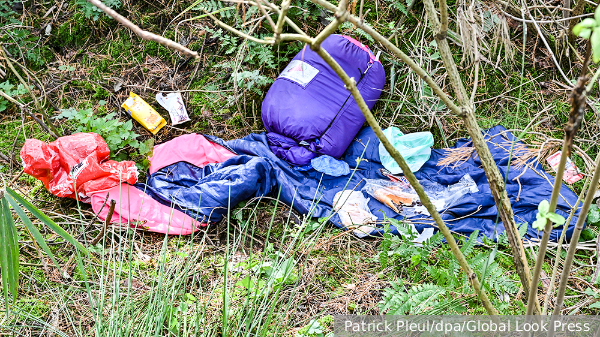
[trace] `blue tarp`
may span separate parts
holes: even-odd
[[[334,177],[312,170],[302,172],[295,169],[272,153],[265,134],[252,134],[240,139],[224,142],[216,137],[209,137],[212,141],[220,143],[239,155],[224,162],[199,168],[183,161],[166,167],[148,177],[147,185],[141,184],[136,185],[166,205],[174,205],[188,214],[201,220],[215,222],[222,219],[228,207],[250,198],[271,195],[294,207],[298,212],[318,218],[332,216],[330,220],[336,226],[343,227],[338,216],[332,210],[333,199],[336,193],[344,189],[360,190],[365,184],[364,179],[386,179],[378,170],[383,167],[379,161],[378,140],[371,128],[365,127],[356,137],[342,158],[355,171],[346,176]],[[479,192],[466,195],[442,213],[442,217],[452,231],[468,235],[476,230],[489,238],[494,238],[504,230],[479,159],[475,151],[469,159],[457,166],[442,167],[437,165],[446,150],[432,150],[431,157],[415,175],[422,182],[435,182],[445,186],[457,183],[467,172],[478,185]],[[532,160],[528,164],[536,169],[507,167],[513,135],[501,126],[496,126],[485,133],[489,148],[502,174],[506,178],[506,189],[512,205],[516,223],[528,223],[526,238],[538,238],[543,234],[532,228],[531,223],[535,220],[538,202],[550,199],[554,178],[544,172],[540,164]],[[556,212],[567,218],[571,208],[577,200],[577,195],[563,184]],[[371,197],[369,208],[380,220],[384,220],[384,215],[401,220],[402,216]],[[433,220],[426,216],[419,216],[415,226],[420,233]],[[579,215],[578,210],[570,223],[567,233],[569,239]],[[454,147],[472,147],[469,139],[460,139]],[[561,227],[553,230],[551,240],[556,241],[561,231]],[[391,233],[398,234],[397,230],[391,225]],[[512,150],[523,151],[523,147]]]

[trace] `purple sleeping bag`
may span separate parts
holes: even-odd
[[[338,158],[342,155],[365,122],[365,118],[350,93],[336,73],[309,47],[305,46],[286,67],[270,88],[262,104],[262,117],[271,150],[279,157],[294,165],[301,166],[309,164],[311,159],[322,154]],[[382,65],[375,57],[368,47],[350,37],[341,35],[331,35],[321,45],[341,66],[349,76],[355,79],[357,86],[369,108],[373,107],[379,97],[385,82],[385,73]]]

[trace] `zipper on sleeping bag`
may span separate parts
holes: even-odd
[[[333,124],[333,123],[337,118],[339,114],[344,108],[348,101],[352,95],[351,93],[350,93],[332,120],[327,127],[320,135],[318,138],[320,138],[330,129]],[[372,60],[371,62],[370,60],[370,64],[362,74],[359,80],[356,84],[358,90],[358,86],[365,77],[366,74],[373,64]]]

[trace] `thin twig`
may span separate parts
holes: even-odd
[[[195,58],[199,58],[198,53],[189,49],[186,47],[176,42],[159,35],[143,30],[139,27],[107,6],[101,0],[86,0],[91,4],[97,7],[109,16],[117,21],[131,30],[142,39],[158,43],[168,48],[173,49]]]
[[[579,207],[579,204],[583,198],[586,190],[589,185],[590,180],[587,178],[583,188],[579,195],[577,200],[570,213],[568,218],[563,226],[562,232],[557,244],[557,249],[555,262],[552,273],[549,287],[546,291],[546,294],[542,310],[542,315],[546,315],[548,307],[550,297],[552,293],[561,259],[560,255],[563,241],[566,236],[567,231],[571,221],[575,213]],[[579,216],[583,216],[581,212]],[[595,282],[594,280],[591,281]]]
[[[287,12],[291,3],[291,0],[284,0],[281,7],[281,11],[279,14],[278,20],[275,28],[274,37],[274,41],[277,42],[281,40],[279,40],[283,29],[283,25],[285,21],[284,18],[286,18],[287,14]]]
[[[536,21],[532,21],[533,24],[538,32],[540,38],[546,47],[556,67],[559,71],[565,81],[570,84],[571,83],[570,79],[566,76],[562,69],[553,52],[540,29]],[[529,13],[528,14],[533,20],[533,16]],[[568,18],[571,19],[573,18]]]
[[[572,234],[568,251],[565,260],[557,295],[556,302],[553,312],[553,315],[560,315],[563,304],[565,292],[573,262],[579,239],[582,230],[588,214],[589,208],[594,198],[594,193],[588,192],[580,212],[580,215]],[[600,180],[600,153],[596,159],[596,166],[590,185],[590,187],[595,189],[598,185],[598,181]],[[553,336],[553,330],[550,329],[548,336]]]
[[[274,31],[276,27],[276,25],[269,14],[268,14],[264,8],[261,3],[262,0],[256,0],[256,2],[255,2],[257,6],[266,18]]]
[[[107,227],[110,223],[112,219],[114,212],[116,204],[115,200],[111,200],[111,201],[107,216],[105,220],[104,225],[101,230],[95,238],[90,242],[89,246],[93,246],[97,244],[104,235],[105,232]]]
[[[31,90],[29,85],[24,80],[14,67],[6,51],[3,46],[0,46],[0,51],[3,55],[8,65],[11,70],[31,96],[37,109],[42,115],[48,124],[48,125],[40,121],[35,116],[34,119],[43,127],[55,138],[60,138],[57,136],[61,133],[55,128],[46,112],[39,103],[39,102],[36,96]],[[31,116],[32,114],[28,110],[27,111]],[[24,108],[21,103],[20,107]]]
[[[549,212],[554,212],[558,203],[558,199],[562,185],[566,161],[568,157],[572,143],[573,138],[578,128],[579,124],[568,124],[565,128],[565,135],[563,143],[561,156],[550,200]],[[535,304],[539,304],[537,297],[537,284],[540,276],[546,253],[548,243],[553,226],[551,221],[547,220],[545,226],[536,261],[532,278],[532,288],[529,293],[528,298],[527,315],[533,315]],[[581,113],[580,105],[582,104],[585,108],[585,88],[586,78],[580,78],[570,97],[571,105],[571,116]],[[571,118],[577,120],[577,116]],[[588,213],[579,213],[583,215]],[[595,186],[593,182],[591,186]]]

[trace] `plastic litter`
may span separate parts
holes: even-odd
[[[77,188],[77,197],[84,202],[88,202],[91,195],[98,191],[107,189],[125,182],[132,184],[137,181],[138,173],[135,163],[131,161],[117,162],[109,159],[110,151],[107,145],[100,135],[93,133],[78,133],[73,135],[62,137],[48,144],[36,139],[27,139],[20,153],[24,168],[24,172],[42,181],[50,193],[59,197],[76,198],[75,187]]]
[[[130,97],[121,105],[131,116],[131,117],[137,121],[145,128],[153,134],[156,134],[160,129],[166,125],[166,121],[146,102],[141,97],[130,91]]]
[[[569,184],[572,184],[582,179],[583,175],[579,171],[576,165],[568,158],[566,159],[565,170],[563,176],[563,180]],[[547,158],[547,162],[555,172],[557,172],[562,153],[562,151],[559,151]]]
[[[172,125],[176,125],[184,123],[190,120],[186,109],[180,92],[166,94],[166,96],[162,93],[156,93],[156,99],[159,104],[168,111],[171,119]]]
[[[410,168],[412,172],[418,171],[424,163],[428,161],[431,155],[431,148],[434,143],[433,135],[429,132],[418,132],[405,135],[396,127],[391,127],[383,131],[385,135],[391,143],[401,154]],[[380,160],[383,166],[393,174],[401,174],[402,170],[380,142],[379,149]]]
[[[375,226],[368,226],[369,224],[373,224],[377,221],[377,217],[370,212],[368,205],[369,199],[365,198],[362,192],[358,191],[345,190],[335,194],[333,202],[335,211],[337,211],[341,221],[344,226],[349,229],[353,229],[355,235],[361,238],[369,235]]]
[[[324,173],[331,176],[337,177],[347,175],[351,172],[348,164],[345,161],[339,160],[327,155],[322,155],[311,160],[311,165],[316,171]]]
[[[402,206],[415,206],[420,199],[411,185],[404,182],[399,182],[377,179],[366,179],[366,183],[362,190],[372,196],[395,211],[397,213],[401,213]]]
[[[397,182],[384,180],[371,179],[367,179],[363,191],[372,196],[392,209],[397,213],[410,216],[416,214],[429,214],[427,210],[422,204],[416,192],[407,181],[401,180]],[[436,182],[428,181],[421,181],[424,190],[438,211],[440,211],[453,205],[461,198],[468,193],[475,193],[479,191],[478,187],[470,175],[466,174],[455,184],[444,186]]]
[[[478,186],[469,174],[465,174],[457,183],[446,186],[440,184],[436,182],[424,181],[422,183],[424,190],[438,211],[441,211],[457,204],[459,200],[467,194],[480,192]],[[421,204],[407,210],[406,215],[410,216],[413,214],[423,214],[430,215],[427,209]]]

